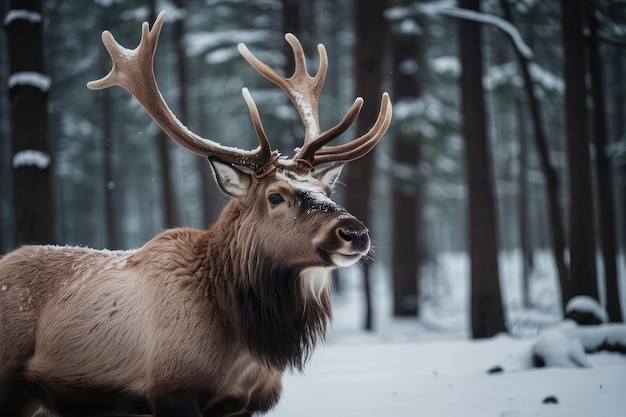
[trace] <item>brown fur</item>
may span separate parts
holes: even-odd
[[[347,241],[343,233],[368,234],[361,223],[329,199],[330,187],[315,176],[280,170],[261,180],[253,178],[246,194],[230,201],[215,224],[207,230],[180,228],[165,231],[136,251],[99,251],[81,248],[46,246],[25,246],[0,259],[0,416],[19,416],[26,404],[40,402],[65,416],[82,415],[103,411],[154,412],[158,415],[243,415],[270,410],[280,398],[282,373],[288,368],[302,369],[318,339],[323,338],[331,313],[328,281],[330,270],[337,266],[337,252],[358,251],[357,258],[369,249],[369,239],[358,242]],[[268,201],[268,196],[279,192],[286,202],[275,206]]]

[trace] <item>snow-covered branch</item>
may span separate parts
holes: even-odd
[[[514,26],[509,22],[497,16],[465,9],[454,7],[444,8],[439,10],[439,14],[446,16],[458,18],[493,25],[507,34],[511,39],[516,49],[527,59],[531,59],[533,55],[533,51],[523,40],[521,35],[515,26]]]
[[[10,25],[13,22],[17,20],[25,20],[31,23],[41,23],[42,19],[41,13],[35,12],[29,10],[19,9],[14,9],[8,11],[5,17],[4,24],[6,26]]]
[[[28,149],[16,153],[13,158],[13,168],[15,169],[23,167],[35,167],[41,169],[46,169],[50,164],[50,155],[41,151],[37,150]]]
[[[30,71],[22,71],[14,73],[9,76],[8,84],[9,88],[19,85],[27,85],[36,88],[40,89],[44,93],[48,92],[51,83],[49,75],[42,74],[38,72]]]

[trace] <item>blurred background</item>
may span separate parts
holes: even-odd
[[[438,299],[449,283],[441,276],[452,256],[467,262],[471,336],[478,338],[515,330],[511,303],[501,286],[515,285],[515,310],[528,312],[543,311],[562,318],[567,301],[578,294],[593,297],[607,309],[611,321],[623,321],[626,220],[626,0],[462,0],[456,1],[244,0],[8,0],[1,10],[5,30],[0,31],[0,218],[0,255],[29,242],[121,249],[138,247],[165,228],[177,226],[210,227],[227,200],[214,184],[207,161],[180,148],[163,135],[132,96],[120,88],[91,92],[85,84],[108,74],[112,63],[99,38],[102,31],[108,28],[122,46],[132,49],[139,43],[142,21],[153,22],[161,9],[168,12],[155,58],[157,79],[164,98],[181,121],[199,135],[232,146],[251,149],[257,144],[240,88],[249,87],[273,146],[289,157],[301,142],[303,131],[297,113],[282,91],[255,72],[237,52],[237,43],[244,42],[257,57],[286,75],[293,71],[292,53],[283,37],[287,31],[297,35],[305,48],[311,74],[317,70],[317,43],[326,44],[330,68],[319,105],[322,130],[337,124],[357,95],[366,100],[357,124],[338,141],[354,138],[369,130],[378,114],[382,91],[389,91],[394,105],[393,124],[373,153],[345,167],[335,198],[370,227],[374,246],[373,261],[365,262],[357,270],[364,296],[362,327],[374,328],[371,291],[381,281],[389,290],[394,317],[421,317],[420,306]],[[556,295],[545,299],[532,285],[540,278]],[[342,278],[335,280],[337,295],[342,293]]]

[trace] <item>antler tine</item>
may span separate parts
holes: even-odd
[[[298,153],[294,159],[303,159],[315,166],[315,155],[323,146],[336,138],[347,130],[357,118],[363,106],[363,99],[359,96],[346,113],[344,117],[337,125],[321,134],[313,141],[309,142],[308,146],[304,146]]]
[[[270,155],[271,154],[271,150],[269,141],[263,127],[258,109],[247,87],[242,89],[242,94],[246,102],[251,118],[256,133],[260,143],[260,147],[263,153]]]
[[[202,156],[215,156],[226,162],[251,168],[256,171],[269,163],[273,157],[269,142],[263,131],[254,103],[249,95],[244,94],[260,144],[255,150],[249,151],[229,147],[201,137],[188,130],[176,117],[167,106],[158,88],[155,77],[153,63],[160,32],[167,12],[161,12],[157,18],[151,31],[147,22],[143,22],[141,40],[137,48],[130,50],[120,45],[109,31],[103,31],[102,40],[113,62],[113,68],[108,75],[99,80],[88,82],[87,87],[94,90],[102,89],[117,85],[122,87],[132,94],[164,132],[179,144],[190,151]]]
[[[341,161],[349,161],[360,158],[371,150],[375,146],[385,133],[391,121],[391,103],[387,93],[383,94],[381,108],[377,120],[371,130],[364,135],[344,145],[330,146],[324,146],[347,130],[357,118],[363,105],[363,98],[357,98],[341,121],[332,128],[322,133],[319,125],[318,102],[326,75],[328,64],[326,50],[322,44],[318,45],[320,59],[318,71],[313,78],[308,74],[304,52],[300,43],[294,35],[286,33],[285,38],[293,50],[295,62],[294,74],[290,78],[285,78],[253,55],[244,44],[239,44],[238,48],[243,57],[260,73],[278,86],[286,93],[297,109],[305,129],[305,137],[303,146],[294,157],[294,161],[301,161],[310,168],[326,162]]]
[[[252,54],[245,44],[238,44],[239,52],[259,73],[277,85],[285,92],[296,108],[305,128],[304,149],[310,141],[320,135],[318,111],[318,102],[325,79],[328,65],[327,54],[324,46],[320,44],[318,48],[320,59],[318,70],[314,78],[309,75],[306,66],[306,61],[303,49],[297,38],[292,33],[286,33],[285,38],[293,50],[295,62],[295,70],[291,77],[285,78]]]
[[[346,162],[354,160],[363,156],[373,149],[373,148],[380,140],[389,127],[392,116],[392,108],[390,99],[388,93],[383,93],[380,110],[376,121],[373,127],[365,134],[343,145],[329,146],[322,146],[314,155],[314,160],[311,165],[317,165],[330,162],[335,162],[339,161]]]

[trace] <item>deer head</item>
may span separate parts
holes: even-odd
[[[383,93],[381,108],[376,122],[369,132],[347,143],[333,146],[328,144],[348,129],[360,112],[364,100],[357,98],[339,123],[326,131],[321,132],[318,114],[318,102],[327,71],[327,55],[323,45],[318,46],[320,60],[317,74],[312,77],[308,74],[303,50],[297,38],[291,34],[284,36],[293,49],[296,66],[294,73],[289,79],[282,76],[254,56],[244,44],[238,46],[240,53],[257,71],[280,87],[295,105],[304,126],[305,134],[303,144],[291,158],[281,158],[279,151],[272,151],[255,103],[247,89],[242,90],[259,143],[255,150],[240,150],[203,138],[188,130],[169,109],[159,90],[155,79],[153,61],[159,36],[166,14],[161,11],[151,31],[147,23],[143,24],[140,45],[132,51],[117,44],[111,32],[103,31],[102,40],[113,61],[113,67],[110,73],[102,79],[87,83],[89,89],[101,89],[116,85],[123,87],[135,97],[164,132],[180,145],[196,154],[209,158],[220,188],[250,212],[255,212],[257,227],[264,227],[258,220],[259,213],[265,213],[272,221],[270,227],[284,231],[307,227],[295,234],[314,235],[314,249],[306,256],[298,255],[303,263],[318,266],[343,266],[352,264],[369,250],[369,235],[364,225],[328,198],[340,170],[331,167],[317,168],[321,164],[352,161],[365,155],[376,145],[386,131],[391,121],[391,103],[387,93]],[[294,222],[302,212],[303,204],[307,211],[332,213],[333,222],[324,221],[310,222],[309,226],[298,226],[307,222]],[[294,242],[290,241],[282,249],[278,243],[275,251],[294,251]]]

